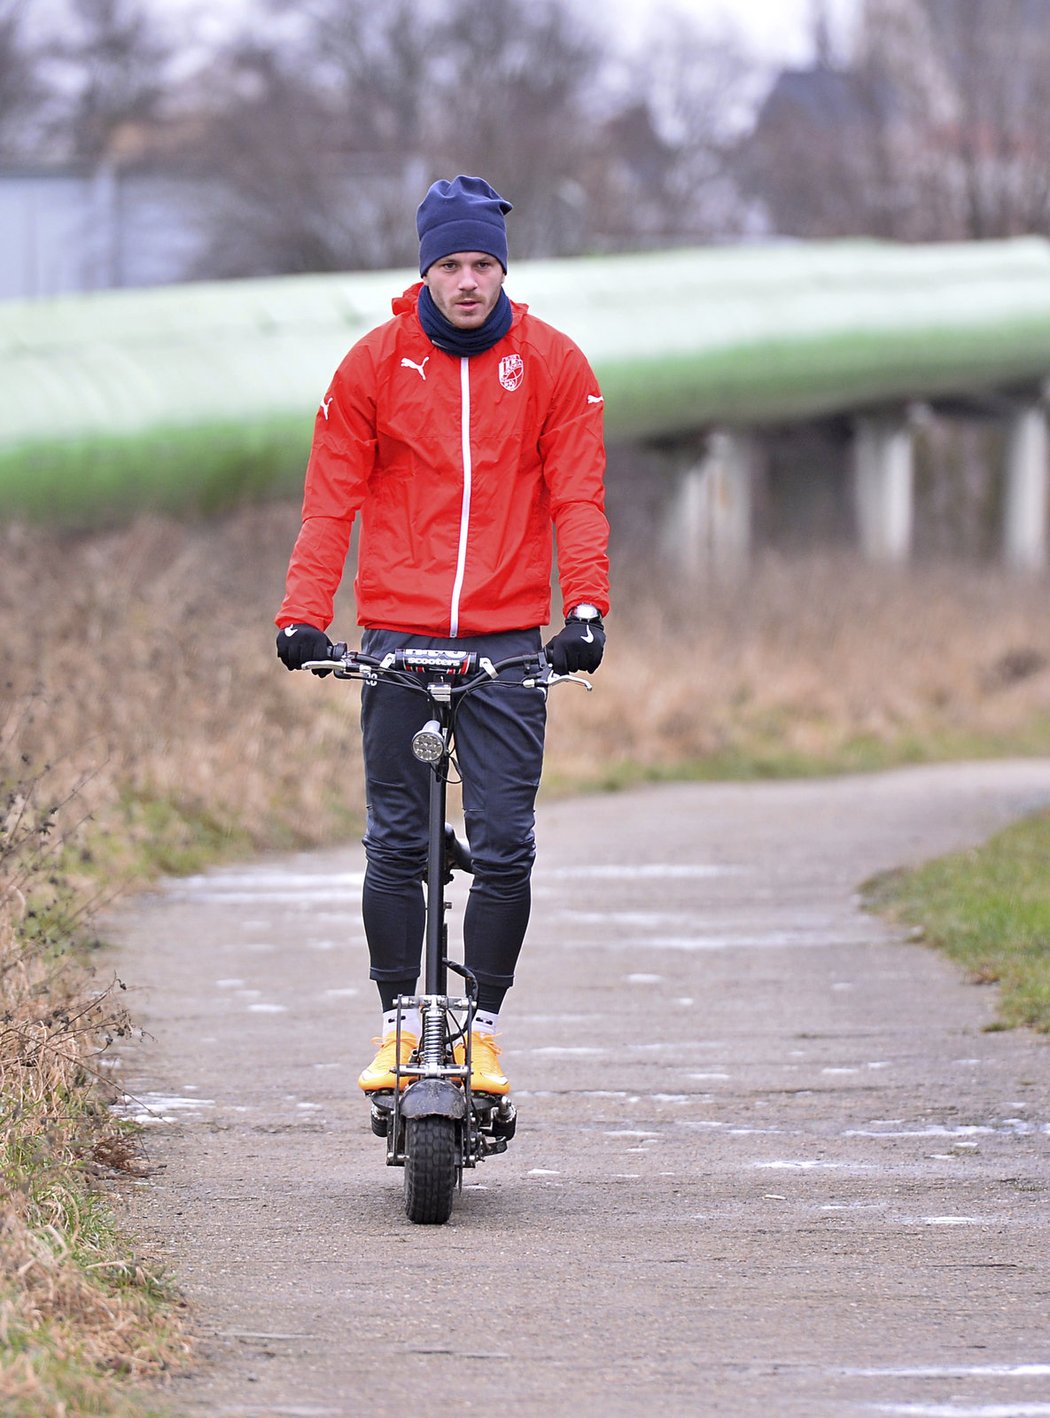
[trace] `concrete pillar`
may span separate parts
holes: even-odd
[[[754,441],[748,434],[720,432],[710,435],[701,460],[679,473],[665,531],[664,549],[677,571],[690,578],[712,572],[719,576],[732,576],[748,565],[751,543],[752,470],[755,454]]]
[[[866,559],[879,562],[898,563],[907,561],[911,551],[913,524],[913,443],[907,415],[875,416],[857,419],[855,431],[854,474],[856,516],[860,546]]]
[[[1019,407],[1010,415],[1007,433],[1003,530],[1003,551],[1007,566],[1020,571],[1038,571],[1045,567],[1047,560],[1047,517],[1049,440],[1046,408],[1042,404],[1033,402]]]
[[[707,492],[704,460],[682,470],[677,476],[664,537],[665,550],[675,570],[688,578],[698,576],[706,561],[707,513]]]

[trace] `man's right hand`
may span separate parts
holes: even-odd
[[[324,632],[308,624],[293,624],[278,631],[276,639],[277,655],[288,670],[300,670],[308,661],[327,659],[332,643]],[[323,677],[329,671],[319,670],[313,672]]]

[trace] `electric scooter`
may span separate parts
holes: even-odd
[[[394,1065],[395,1088],[369,1095],[372,1133],[386,1140],[386,1165],[404,1167],[405,1214],[415,1223],[441,1224],[449,1220],[456,1191],[461,1189],[463,1170],[505,1150],[516,1129],[516,1109],[509,1097],[478,1092],[471,1087],[471,1029],[477,1005],[477,981],[466,966],[449,958],[446,891],[454,870],[471,871],[469,848],[446,822],[447,789],[454,751],[456,708],[465,696],[487,686],[503,686],[506,691],[547,693],[556,682],[574,682],[593,687],[577,675],[554,675],[543,653],[494,662],[473,652],[450,649],[400,649],[378,660],[340,644],[332,647],[330,660],[310,662],[303,668],[332,671],[338,679],[358,679],[367,685],[392,684],[425,698],[427,719],[411,739],[411,753],[430,768],[423,992],[397,998],[397,1059],[401,1060],[401,1035],[406,1012],[418,1009],[421,1020],[420,1038],[407,1063]],[[449,971],[463,982],[462,991],[449,995]],[[512,679],[499,677],[506,671],[522,671]]]

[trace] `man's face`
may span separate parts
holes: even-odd
[[[479,252],[460,252],[445,256],[430,266],[423,278],[438,309],[450,323],[463,330],[475,329],[482,325],[495,306],[506,275],[498,260],[487,254]]]

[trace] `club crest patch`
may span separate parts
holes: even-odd
[[[503,388],[513,393],[522,383],[524,371],[523,357],[515,353],[501,358],[499,368],[499,381]]]

